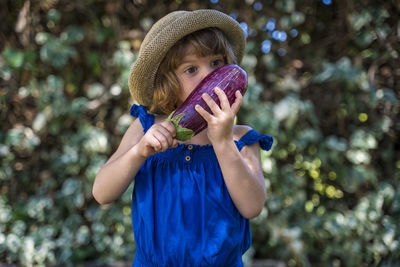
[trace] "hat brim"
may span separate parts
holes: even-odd
[[[150,30],[143,41],[140,48],[138,58],[131,67],[128,84],[132,97],[140,104],[146,107],[151,106],[154,91],[155,77],[159,66],[169,49],[180,39],[189,34],[199,30],[211,27],[216,27],[223,31],[233,48],[238,63],[240,63],[243,57],[245,45],[245,35],[239,23],[229,16],[216,10],[197,10],[195,11],[176,11],[167,15],[155,23]]]

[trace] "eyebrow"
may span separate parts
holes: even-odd
[[[179,65],[181,65],[187,63],[192,63],[192,62],[197,60],[198,59],[194,56],[190,55],[189,56],[185,56],[182,60]]]
[[[187,64],[191,64],[196,60],[194,59],[184,59],[187,57],[184,57],[180,63],[176,66],[175,70],[179,70],[180,69],[185,68],[187,67],[183,65]]]
[[[190,63],[197,60],[197,56],[198,57],[200,56],[192,55],[187,55],[189,56],[185,56],[180,63],[180,65],[187,63]],[[221,54],[211,54],[213,55],[208,55],[204,57],[210,56],[208,57],[222,57],[223,59],[223,55]]]

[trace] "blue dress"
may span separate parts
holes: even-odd
[[[243,217],[236,208],[227,190],[217,158],[211,145],[179,144],[178,147],[150,156],[144,163],[135,178],[132,200],[132,221],[136,246],[136,253],[132,266],[136,267],[163,266],[228,266],[232,267],[243,266],[241,255],[249,248],[251,241],[251,236],[249,220]],[[259,142],[262,149],[270,150],[273,140],[271,136],[258,134],[255,130],[249,130],[240,140],[235,142],[239,150],[244,146]],[[132,116],[139,118],[145,132],[154,124],[154,115],[147,113],[143,106],[133,105],[130,112]]]

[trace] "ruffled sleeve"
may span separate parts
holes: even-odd
[[[145,132],[154,124],[154,115],[147,112],[144,106],[133,104],[130,110],[130,115],[139,119]]]
[[[254,129],[250,129],[247,133],[243,135],[239,141],[237,141],[237,146],[239,150],[239,151],[246,145],[251,145],[257,142],[259,142],[261,149],[266,150],[266,151],[270,150],[273,143],[273,137],[268,135],[260,134],[256,131]]]

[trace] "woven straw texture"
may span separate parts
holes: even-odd
[[[169,14],[162,18],[154,24],[142,42],[137,59],[131,68],[128,83],[131,94],[135,101],[148,108],[151,105],[153,96],[156,72],[162,60],[168,51],[178,40],[187,35],[198,30],[210,27],[217,27],[223,31],[233,47],[235,55],[239,64],[243,57],[245,45],[245,36],[243,31],[238,22],[229,16],[216,10],[197,10],[195,11],[176,11]]]

